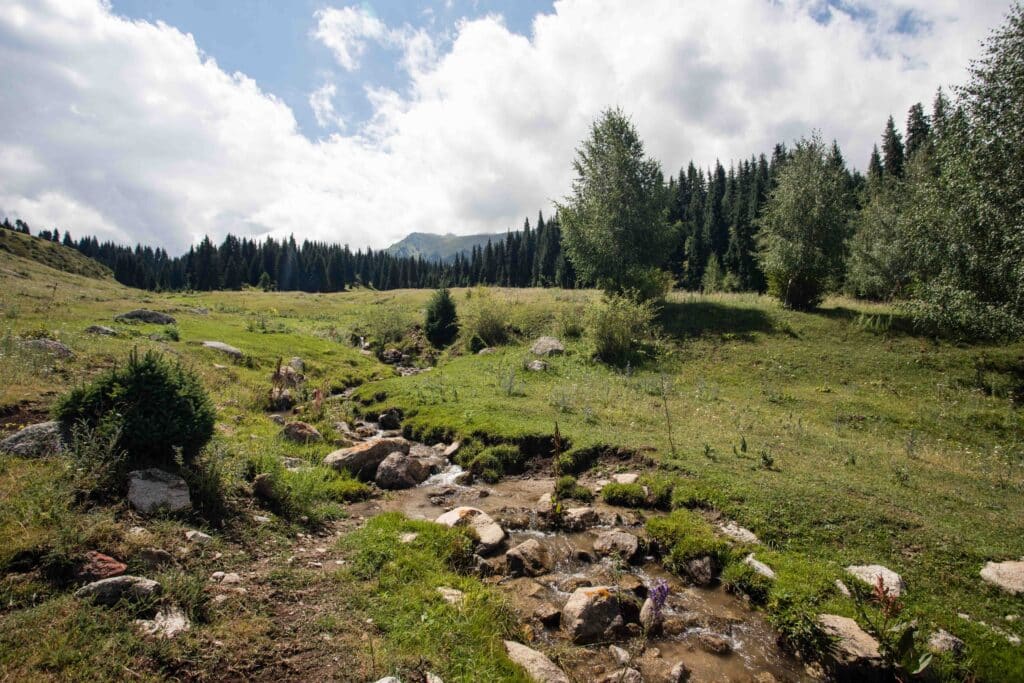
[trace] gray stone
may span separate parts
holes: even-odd
[[[639,479],[639,474],[635,473],[619,473],[617,474],[613,474],[611,478],[615,483],[624,484],[635,484]]]
[[[293,442],[303,444],[316,443],[322,441],[323,437],[317,429],[308,423],[300,421],[294,421],[285,424],[281,433],[284,438]]]
[[[403,439],[395,439],[380,439],[363,442],[350,447],[337,450],[327,455],[324,460],[324,464],[337,470],[345,470],[367,481],[373,479],[380,464],[389,455],[394,452],[408,453],[409,443]]]
[[[117,332],[112,328],[101,325],[92,325],[84,329],[85,333],[106,336],[116,336]]]
[[[564,353],[565,349],[562,343],[554,337],[545,336],[537,339],[531,347],[531,354],[543,356],[560,355]]]
[[[533,372],[543,372],[547,370],[549,366],[545,361],[535,359],[531,361],[526,364],[526,370]]]
[[[176,323],[175,317],[162,313],[145,309],[137,309],[114,317],[118,321],[137,321],[141,322],[165,325]]]
[[[599,679],[601,683],[643,683],[643,679],[641,674],[638,670],[631,668],[622,668],[622,669],[612,672]]]
[[[824,632],[833,639],[829,654],[832,659],[843,671],[844,675],[858,677],[868,680],[878,677],[878,671],[885,666],[879,647],[878,641],[861,629],[857,622],[852,619],[836,615],[821,614],[818,618]]]
[[[152,620],[140,619],[135,620],[135,625],[142,634],[160,639],[172,639],[180,633],[188,631],[191,627],[191,622],[179,607],[173,606],[160,610]]]
[[[740,543],[753,544],[759,544],[760,542],[757,536],[751,531],[739,525],[731,521],[719,527],[720,532],[726,536]]]
[[[138,511],[144,514],[152,514],[159,511],[170,512],[180,512],[191,508],[191,502],[187,484],[181,477],[156,468],[129,472],[128,501]]]
[[[446,458],[450,458],[457,453],[461,446],[461,441],[454,441],[443,450],[442,455]]]
[[[413,487],[423,482],[429,477],[430,469],[428,465],[421,460],[399,452],[395,452],[388,455],[378,466],[375,476],[375,483],[383,489],[404,489]]]
[[[627,650],[616,645],[609,645],[608,650],[615,660],[620,666],[626,666],[631,660],[631,656]]]
[[[597,513],[593,508],[587,507],[578,507],[568,509],[563,513],[562,524],[565,529],[573,531],[581,531],[596,526],[600,525],[600,519]]]
[[[927,645],[928,650],[936,654],[948,653],[957,656],[962,654],[965,646],[965,642],[943,629],[940,629],[930,635]]]
[[[732,646],[726,638],[718,634],[705,631],[698,635],[697,640],[700,647],[706,651],[719,656],[729,654],[732,650]]]
[[[496,353],[497,349],[493,347],[486,347],[481,349],[477,353],[477,355],[490,355]]]
[[[21,457],[38,457],[60,453],[63,449],[63,443],[59,423],[55,421],[49,421],[28,426],[0,441],[0,451]]]
[[[539,576],[548,572],[551,564],[550,556],[545,546],[535,539],[531,538],[521,543],[508,551],[506,557],[509,575],[514,577],[523,576]]]
[[[900,597],[906,590],[906,585],[899,574],[881,565],[852,565],[845,568],[848,573],[868,585],[875,586],[880,577],[884,588],[888,594],[894,597]]]
[[[206,545],[212,541],[213,537],[203,532],[196,530],[190,530],[185,533],[186,540],[197,545]]]
[[[541,653],[517,642],[511,641],[504,641],[505,649],[510,660],[525,670],[530,678],[536,683],[570,683],[569,678],[547,657]]]
[[[679,662],[671,669],[666,683],[685,683],[690,680],[691,673],[690,669],[683,662]]]
[[[1020,561],[988,562],[980,573],[981,578],[988,583],[998,587],[1007,592],[1016,595],[1024,594],[1024,558]]]
[[[459,590],[447,587],[438,587],[436,590],[447,603],[454,605],[459,605],[465,600],[465,594]]]
[[[602,532],[593,544],[594,551],[600,556],[616,556],[627,562],[631,561],[637,556],[639,549],[639,539],[632,534],[617,530]]]
[[[59,358],[66,359],[74,356],[74,352],[66,345],[58,341],[50,339],[30,339],[19,342],[23,348],[38,352],[47,353]]]
[[[709,585],[713,582],[715,577],[714,566],[712,559],[708,556],[687,560],[686,567],[686,571],[690,578],[695,584],[703,586]]]
[[[754,571],[768,579],[773,580],[776,578],[775,572],[767,565],[756,559],[753,552],[744,558],[743,563],[752,568]]]
[[[443,514],[436,519],[436,523],[451,527],[467,526],[474,530],[479,540],[482,552],[486,554],[498,548],[505,539],[505,531],[489,515],[476,508],[461,506]]]
[[[652,598],[645,599],[640,611],[639,618],[640,625],[648,635],[657,634],[661,629],[663,621],[662,617],[656,610]]]
[[[607,586],[579,587],[572,594],[562,610],[562,627],[575,644],[586,644],[602,639],[612,630],[622,625],[619,601],[612,589]]]
[[[304,372],[305,368],[305,363],[303,359],[297,356],[291,358],[288,363],[288,366],[292,368],[295,371],[300,373]]]
[[[233,358],[238,359],[243,356],[243,352],[239,349],[223,342],[217,341],[203,341],[202,344],[203,347],[219,351]]]
[[[158,548],[148,547],[140,550],[137,555],[137,558],[140,563],[151,569],[158,569],[173,564],[173,557],[169,552]]]
[[[398,349],[390,348],[383,351],[380,357],[382,362],[386,364],[396,364],[402,361],[402,353]]]
[[[141,577],[129,575],[123,575],[92,582],[82,587],[75,592],[75,597],[82,599],[89,599],[97,604],[111,606],[123,599],[131,601],[141,601],[159,596],[162,591],[161,585],[156,581]]]
[[[381,429],[386,430],[390,430],[399,429],[401,426],[401,414],[397,409],[391,408],[381,413],[378,417],[378,423]]]

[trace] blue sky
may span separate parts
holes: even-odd
[[[283,235],[382,248],[412,232],[469,234],[514,229],[541,210],[548,216],[571,188],[573,152],[603,108],[620,106],[633,120],[647,150],[668,175],[689,164],[731,163],[815,132],[839,143],[849,163],[862,169],[890,114],[901,124],[916,101],[928,107],[938,87],[961,83],[982,39],[1002,21],[1010,0],[576,0],[496,2],[466,0],[356,3],[340,0],[0,0],[0,92],[17,105],[0,108],[0,216],[122,242],[161,245],[178,254],[203,237]]]
[[[331,6],[321,1],[299,0],[111,0],[114,12],[125,17],[153,22],[161,21],[193,35],[200,48],[215,59],[221,68],[229,72],[240,71],[255,79],[262,89],[284,100],[291,108],[303,134],[315,138],[326,132],[317,123],[308,101],[309,93],[328,81],[337,84],[337,94],[334,101],[338,114],[353,128],[370,117],[372,109],[363,92],[363,85],[370,84],[400,90],[408,85],[408,76],[396,67],[399,50],[393,47],[371,46],[359,70],[351,73],[339,67],[328,48],[310,35],[316,24],[315,11]],[[427,30],[442,41],[454,34],[459,20],[499,14],[510,31],[529,37],[534,16],[541,12],[551,12],[551,0],[516,0],[501,2],[490,0],[455,0],[440,2],[391,0],[384,2],[354,3],[392,26],[408,25]]]

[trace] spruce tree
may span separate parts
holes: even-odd
[[[906,158],[909,159],[913,157],[918,150],[925,148],[928,142],[930,135],[930,126],[921,103],[916,103],[909,109],[906,127]]]
[[[888,119],[885,130],[883,134],[883,143],[882,147],[883,157],[883,166],[885,175],[896,178],[902,177],[903,173],[904,159],[904,148],[900,134],[896,129],[892,115]]]

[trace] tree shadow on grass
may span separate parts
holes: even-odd
[[[725,304],[709,301],[691,301],[689,302],[667,302],[663,305],[658,319],[665,333],[676,338],[694,337],[706,334],[729,334],[748,339],[753,332],[769,333],[775,330],[770,316],[760,309],[741,307],[734,304]]]

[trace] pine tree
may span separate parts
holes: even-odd
[[[900,133],[896,129],[892,115],[887,122],[883,137],[882,147],[884,172],[886,176],[898,178],[903,176],[904,156],[904,149]]]
[[[927,118],[924,113],[923,107],[920,103],[916,103],[909,109],[906,127],[906,158],[911,159],[917,151],[926,147],[930,136],[930,126]]]

